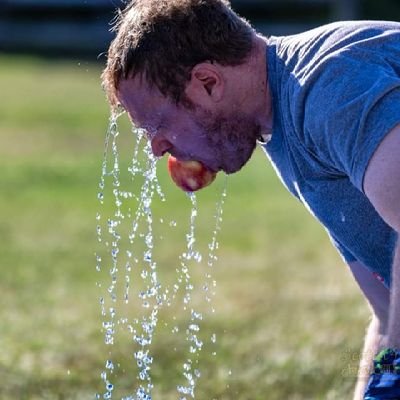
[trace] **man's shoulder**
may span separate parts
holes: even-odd
[[[340,21],[325,25],[294,35],[281,37],[276,41],[277,45],[276,49],[278,58],[281,58],[287,66],[292,66],[295,70],[305,66],[309,67],[324,61],[343,52],[351,51],[356,48],[372,49],[377,52],[385,51],[385,44],[399,48],[400,52],[400,23],[388,21]]]
[[[400,22],[390,21],[366,20],[359,20],[357,21],[339,21],[319,26],[309,30],[293,35],[281,37],[285,40],[284,41],[304,43],[318,39],[329,41],[330,40],[344,38],[348,40],[349,42],[361,40],[366,37],[372,37],[379,36],[383,34],[400,33]]]
[[[302,102],[307,98],[311,99],[316,98],[317,103],[323,102],[324,107],[337,106],[332,100],[336,97],[340,104],[344,101],[343,97],[357,95],[360,90],[364,92],[375,86],[376,79],[383,80],[398,81],[400,77],[400,23],[384,21],[345,21],[330,24],[296,35],[283,38],[277,51],[277,56],[284,71],[287,79],[281,82],[290,93],[294,105],[298,100]]]

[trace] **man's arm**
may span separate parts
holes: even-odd
[[[364,190],[367,196],[377,211],[386,222],[389,225],[400,234],[400,123],[388,134],[379,146],[373,156],[367,168],[364,179]],[[398,240],[396,247],[394,260],[392,268],[392,280],[389,315],[388,332],[388,341],[387,346],[400,350],[400,240]]]
[[[373,312],[373,316],[369,326],[365,337],[363,350],[360,355],[360,361],[355,390],[353,400],[362,400],[369,380],[370,375],[373,371],[373,358],[382,347],[382,344],[386,342],[388,316],[389,312],[390,296],[389,290],[359,261],[355,261],[348,264],[357,283],[368,301]]]

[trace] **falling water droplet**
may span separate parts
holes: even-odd
[[[182,301],[181,306],[189,320],[181,332],[186,335],[187,347],[187,358],[182,373],[185,383],[177,387],[181,400],[189,396],[193,398],[197,380],[202,376],[198,365],[203,343],[201,325],[203,314],[194,307],[197,288],[191,275],[194,269],[204,259],[197,246],[195,231],[196,220],[199,214],[195,193],[188,194],[191,205],[189,229],[186,236],[186,248],[179,258],[175,282],[168,287],[163,285],[159,275],[156,251],[158,240],[169,235],[159,235],[154,226],[155,220],[166,229],[175,228],[178,223],[174,220],[168,221],[157,216],[153,209],[153,201],[156,197],[164,203],[166,199],[158,182],[156,171],[156,158],[152,155],[150,143],[141,141],[145,132],[135,130],[136,143],[128,173],[131,185],[137,187],[135,192],[125,189],[117,145],[118,136],[117,117],[112,116],[107,134],[98,197],[102,210],[108,210],[109,203],[113,202],[113,211],[109,215],[96,213],[98,239],[106,255],[96,255],[96,268],[99,272],[107,268],[109,272],[108,277],[109,281],[102,286],[106,292],[100,298],[104,341],[108,348],[108,355],[102,376],[105,392],[95,398],[111,399],[117,384],[116,378],[124,372],[115,359],[115,351],[112,346],[119,341],[119,332],[126,330],[132,339],[132,344],[141,350],[134,352],[135,364],[138,368],[137,379],[138,386],[134,395],[124,396],[121,400],[151,400],[153,387],[151,369],[153,362],[152,345],[159,321],[159,311],[165,306],[170,306],[176,300]],[[216,224],[206,256],[207,265],[211,268],[216,259],[215,252],[219,247],[216,238],[220,227],[224,192],[216,213]],[[140,301],[141,313],[139,318],[129,319],[123,315],[124,309],[119,306],[125,304],[129,301]],[[213,287],[214,283],[211,272],[207,271],[204,286]],[[180,332],[178,326],[179,322],[174,315],[172,333]],[[132,292],[129,297],[130,287],[133,283]],[[124,248],[125,244],[129,245],[129,249]]]

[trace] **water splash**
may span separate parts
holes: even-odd
[[[157,318],[159,302],[158,291],[160,287],[157,276],[156,265],[152,256],[153,243],[151,203],[155,192],[163,197],[155,172],[156,160],[152,155],[148,145],[142,147],[145,154],[145,165],[141,165],[139,154],[143,133],[139,130],[135,131],[136,142],[131,163],[128,169],[132,181],[138,176],[144,177],[139,196],[130,191],[120,189],[120,167],[117,140],[119,134],[117,124],[118,115],[113,115],[110,120],[109,129],[107,131],[98,198],[102,207],[105,203],[106,197],[106,181],[111,179],[112,194],[115,207],[113,215],[107,219],[106,230],[108,240],[104,242],[104,230],[100,224],[97,225],[98,241],[104,243],[108,255],[110,283],[107,289],[108,298],[100,297],[101,313],[105,319],[102,323],[105,343],[109,347],[115,344],[117,329],[124,325],[128,325],[134,341],[141,349],[133,354],[139,369],[138,375],[141,383],[136,392],[136,399],[151,399],[152,382],[149,373],[153,358],[150,354],[149,346],[152,342],[152,337],[157,325]],[[143,256],[142,275],[143,279],[150,289],[140,295],[143,308],[151,309],[150,314],[142,316],[141,320],[136,320],[132,324],[128,324],[129,319],[119,314],[119,288],[120,266],[123,258],[120,253],[122,234],[124,220],[131,217],[131,207],[125,213],[123,209],[124,201],[135,199],[137,204],[132,226],[128,235],[130,244],[134,243],[139,224],[144,221],[146,233],[146,248]],[[140,262],[128,248],[125,253],[125,257],[123,301],[126,305],[129,301],[130,274],[134,265]],[[105,386],[104,399],[111,399],[114,389],[112,377],[116,369],[115,364],[111,358],[105,362],[105,370],[100,374]],[[102,268],[102,257],[96,254],[96,270],[100,272]],[[95,220],[100,221],[102,216],[98,213]],[[150,307],[150,301],[155,298],[156,300]]]
[[[195,388],[198,380],[201,376],[200,370],[196,367],[199,363],[199,357],[204,345],[203,341],[200,337],[201,323],[203,320],[203,314],[195,309],[193,305],[190,313],[190,317],[186,331],[186,340],[189,346],[189,356],[183,364],[183,375],[186,380],[185,385],[177,385],[177,390],[180,395],[180,400],[186,400],[186,396],[195,397]],[[194,193],[188,193],[192,206],[190,217],[190,225],[189,232],[186,236],[187,244],[187,251],[181,255],[181,279],[183,276],[186,286],[186,291],[183,301],[184,305],[183,309],[186,310],[191,301],[191,294],[195,288],[188,269],[188,261],[193,260],[198,263],[202,262],[202,257],[199,251],[195,247],[195,228],[196,218],[198,214],[197,200]],[[226,198],[227,182],[226,178],[221,198],[217,206],[217,210],[215,216],[215,226],[213,232],[211,241],[208,246],[209,249],[207,262],[208,270],[205,275],[205,282],[203,286],[206,302],[211,303],[212,298],[215,294],[215,290],[209,291],[210,281],[214,289],[217,282],[213,279],[212,268],[217,259],[216,252],[218,245],[217,237],[221,227],[223,207]],[[214,333],[211,338],[211,342],[215,344],[216,340],[216,334]],[[215,312],[213,307],[211,312]]]
[[[122,168],[118,148],[119,135],[117,121],[121,114],[111,115],[106,136],[101,178],[99,184],[98,200],[101,211],[96,214],[96,229],[98,241],[102,249],[96,255],[96,270],[106,282],[104,291],[102,284],[96,283],[102,292],[99,300],[104,340],[108,353],[100,376],[104,386],[104,392],[95,396],[99,399],[111,399],[117,395],[118,387],[117,377],[124,374],[123,363],[114,352],[116,343],[121,341],[123,334],[128,334],[134,351],[130,351],[131,361],[136,367],[137,374],[136,378],[137,386],[132,393],[119,398],[126,400],[151,400],[154,387],[151,374],[152,365],[156,362],[153,353],[153,340],[159,324],[161,310],[181,299],[183,311],[187,314],[187,326],[184,330],[187,346],[187,355],[182,364],[182,376],[185,382],[176,386],[180,400],[185,400],[188,396],[194,398],[196,384],[201,375],[199,365],[199,355],[204,346],[204,340],[201,336],[202,310],[196,308],[193,302],[193,295],[197,289],[190,273],[191,269],[202,262],[203,257],[197,246],[195,231],[198,209],[196,195],[192,193],[187,194],[191,204],[189,227],[186,237],[186,247],[179,257],[179,263],[174,281],[169,284],[162,282],[155,253],[158,245],[156,240],[163,240],[155,232],[156,222],[170,230],[177,226],[176,220],[166,221],[162,218],[157,219],[153,214],[152,205],[155,199],[164,203],[166,199],[158,180],[156,168],[157,160],[154,156],[142,130],[134,130],[135,141],[130,163],[126,170]],[[218,248],[217,235],[221,226],[223,205],[226,195],[226,180],[224,189],[215,214],[215,226],[207,253],[207,269],[204,281],[199,288],[204,290],[206,303],[211,305],[215,289],[215,281],[212,276],[212,267],[217,258],[215,254]],[[131,318],[124,307],[140,304],[140,309],[135,318]],[[127,178],[131,189],[124,189],[122,184]],[[176,335],[180,330],[177,325],[169,331]],[[209,341],[214,344],[217,336],[213,334]]]

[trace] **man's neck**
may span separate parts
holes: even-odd
[[[272,130],[272,104],[267,73],[267,62],[266,58],[267,46],[267,42],[265,38],[258,35],[254,35],[253,42],[253,47],[251,52],[247,59],[243,64],[235,66],[224,66],[222,69],[226,85],[226,100],[224,103],[225,112],[233,114],[240,113],[245,115],[249,118],[254,119],[263,129],[263,134],[270,134]]]
[[[250,71],[249,94],[248,99],[252,104],[254,110],[254,114],[262,127],[265,127],[265,132],[262,134],[271,134],[272,132],[273,115],[272,110],[272,98],[270,90],[267,61],[267,39],[260,35],[255,35],[254,44],[254,48],[249,63]]]

